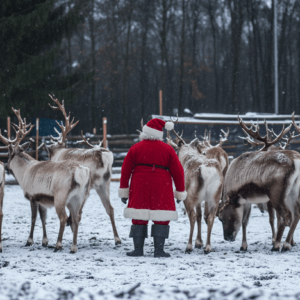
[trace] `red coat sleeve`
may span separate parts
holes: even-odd
[[[169,167],[170,173],[172,177],[176,188],[175,195],[174,195],[176,199],[181,200],[185,200],[187,196],[187,191],[186,193],[185,189],[184,170],[181,164],[175,151],[171,147],[170,154],[170,160]]]
[[[121,172],[120,187],[118,191],[118,194],[120,198],[128,198],[129,196],[129,181],[132,174],[133,170],[135,166],[133,158],[132,150],[130,149],[125,158],[122,167]]]

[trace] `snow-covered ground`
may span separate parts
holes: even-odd
[[[34,238],[35,244],[30,247],[25,247],[30,228],[30,204],[24,197],[20,187],[7,185],[5,189],[3,231],[3,253],[0,253],[0,286],[7,286],[11,284],[16,286],[28,281],[36,288],[42,287],[49,291],[59,288],[66,289],[73,291],[80,287],[92,292],[100,291],[117,293],[129,289],[137,283],[142,283],[139,289],[157,292],[161,289],[173,289],[189,290],[201,287],[207,289],[218,289],[224,286],[230,288],[244,284],[253,289],[261,289],[283,293],[300,291],[299,279],[300,271],[300,242],[299,227],[295,233],[296,246],[288,253],[271,253],[271,234],[267,213],[262,214],[257,208],[253,208],[248,228],[248,252],[244,253],[239,251],[241,242],[241,231],[234,243],[224,242],[221,223],[217,218],[213,227],[212,240],[213,252],[207,255],[203,254],[203,249],[196,249],[190,254],[184,253],[189,233],[189,221],[179,206],[179,221],[171,223],[170,237],[166,243],[166,251],[170,252],[173,257],[156,259],[153,256],[153,243],[151,238],[146,240],[145,256],[137,258],[127,257],[126,252],[132,249],[132,239],[128,238],[131,222],[123,217],[124,205],[117,196],[118,183],[114,181],[111,185],[111,201],[115,211],[116,225],[122,242],[122,246],[115,246],[111,226],[107,215],[95,191],[91,191],[91,194],[84,208],[78,236],[78,252],[74,254],[69,254],[72,238],[71,230],[68,226],[65,231],[62,252],[53,253],[53,247],[57,239],[59,223],[54,209],[48,209],[47,227],[49,242],[49,248],[42,247],[42,232],[41,223],[38,218]],[[203,240],[206,240],[206,225],[203,220]],[[178,294],[179,299],[185,299]]]

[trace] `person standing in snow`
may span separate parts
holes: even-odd
[[[145,238],[148,237],[147,229],[148,221],[151,220],[154,222],[151,229],[151,235],[154,239],[154,257],[168,257],[171,255],[163,251],[165,240],[169,235],[169,221],[178,219],[175,205],[172,181],[173,178],[176,189],[175,194],[175,198],[179,200],[185,200],[187,195],[185,190],[184,175],[184,171],[176,153],[172,147],[162,141],[163,137],[163,128],[171,131],[174,127],[173,122],[166,122],[160,119],[152,119],[144,126],[140,135],[141,142],[136,144],[131,147],[123,162],[121,173],[120,186],[118,194],[124,204],[129,200],[128,206],[124,209],[124,217],[133,219],[129,237],[133,237],[134,250],[126,254],[129,256],[143,256],[143,250]]]

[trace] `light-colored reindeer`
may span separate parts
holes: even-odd
[[[2,251],[2,230],[3,212],[3,200],[4,196],[5,178],[5,172],[4,165],[1,161],[0,164],[0,254]]]
[[[215,159],[209,159],[204,155],[199,153],[199,141],[196,137],[190,144],[186,144],[184,140],[174,131],[174,133],[177,137],[177,144],[173,142],[169,139],[168,142],[177,152],[179,159],[183,166],[185,174],[185,184],[187,193],[187,197],[184,203],[190,222],[190,234],[188,243],[186,248],[186,252],[189,253],[193,250],[192,240],[195,222],[197,221],[198,227],[197,238],[195,244],[195,248],[200,248],[204,245],[201,236],[201,216],[202,218],[201,205],[202,201],[205,201],[205,207],[204,218],[208,227],[206,245],[204,251],[205,254],[211,252],[211,233],[220,198],[221,198],[223,179],[222,168],[219,162]]]
[[[72,215],[72,221],[73,241],[71,249],[71,253],[77,252],[77,242],[78,228],[81,217],[83,206],[89,194],[91,177],[90,170],[74,161],[67,161],[59,162],[45,161],[41,162],[37,161],[25,152],[30,143],[20,144],[24,137],[31,131],[34,126],[30,124],[26,124],[26,119],[22,120],[19,110],[13,109],[19,121],[19,126],[13,124],[16,132],[16,138],[13,140],[6,138],[0,133],[0,140],[8,147],[9,159],[7,164],[7,168],[14,176],[22,188],[25,197],[32,203],[37,204],[45,209],[54,206],[60,222],[60,227],[57,241],[55,251],[62,249],[62,240],[65,227],[68,218],[66,213],[65,206],[69,209]],[[45,246],[48,242],[47,237],[43,236],[43,243]]]
[[[111,221],[115,243],[116,245],[121,244],[121,242],[116,228],[114,216],[114,210],[110,202],[110,185],[112,170],[113,156],[112,152],[101,146],[101,143],[95,147],[84,138],[82,132],[81,133],[83,140],[79,143],[86,143],[91,149],[74,148],[66,149],[66,135],[76,126],[79,121],[74,124],[74,118],[70,122],[70,112],[68,116],[64,106],[64,102],[60,103],[58,99],[53,96],[49,95],[56,104],[57,106],[48,105],[55,110],[59,110],[63,113],[65,120],[65,125],[61,124],[57,122],[61,130],[61,133],[56,130],[59,136],[56,138],[52,136],[53,144],[47,147],[48,154],[51,161],[55,161],[70,160],[79,162],[90,169],[92,178],[91,187],[95,189],[101,200]]]
[[[276,232],[274,224],[275,216],[275,211],[270,201],[263,203],[257,203],[257,207],[259,208],[262,213],[266,210],[268,211],[270,225],[272,233],[272,243],[275,243],[276,236]],[[252,206],[250,202],[244,204],[244,209],[242,225],[242,245],[240,249],[242,251],[246,251],[248,246],[247,241],[246,234],[246,230],[251,212],[251,206]],[[239,137],[253,147],[263,147],[264,143],[255,139],[255,136],[252,137],[254,131],[259,129],[259,125],[251,125],[251,127],[254,127],[254,130],[246,131],[242,122],[243,126],[242,128],[247,137]],[[292,132],[289,137],[282,137],[283,142],[279,142],[278,146],[273,145],[263,150],[265,151],[280,150],[284,150],[288,149],[290,144],[292,140],[300,136],[300,135],[294,135],[294,132]],[[267,136],[267,139],[270,139],[273,135],[273,137],[277,137],[273,130],[269,130],[267,122],[265,122],[265,128]],[[291,244],[292,246],[296,244],[292,238]]]
[[[258,151],[252,152],[247,152],[234,159],[230,165],[225,178],[222,199],[219,209],[219,218],[223,224],[224,236],[225,240],[234,241],[242,222],[244,203],[261,203],[270,201],[276,211],[278,218],[278,222],[276,238],[273,246],[272,251],[279,251],[281,247],[281,241],[285,226],[290,226],[288,234],[282,248],[282,251],[290,250],[294,232],[300,217],[299,205],[300,205],[299,193],[300,187],[300,155],[297,151],[281,150],[263,151],[280,141],[283,136],[290,130],[291,125],[287,128],[283,127],[281,133],[271,140],[268,134],[263,137],[261,137],[258,131],[258,126],[254,126],[254,129],[248,127],[243,123],[242,119],[238,118],[241,127],[255,139],[264,143],[263,148]]]

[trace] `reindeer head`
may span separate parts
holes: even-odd
[[[25,143],[21,146],[20,144],[24,137],[30,133],[34,126],[30,124],[26,124],[26,119],[22,120],[20,113],[20,110],[16,110],[12,108],[13,111],[16,115],[18,119],[20,125],[12,124],[14,129],[16,133],[16,136],[14,140],[12,140],[3,136],[0,129],[0,140],[5,144],[5,148],[8,149],[8,153],[9,157],[7,165],[7,169],[10,173],[11,171],[11,162],[15,156],[23,156],[23,152],[27,150],[30,144],[30,142]]]
[[[219,204],[217,215],[222,223],[223,229],[224,239],[227,241],[234,241],[239,230],[242,224],[243,214],[243,207],[244,201],[237,195],[233,196],[229,196],[225,193],[223,193],[222,199]]]

